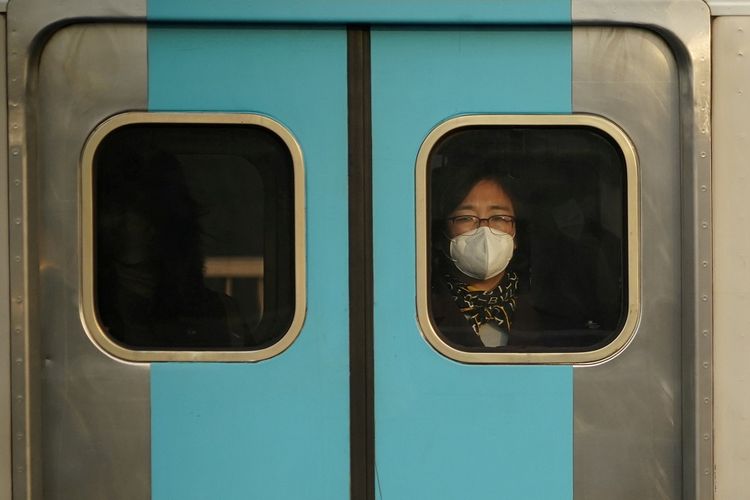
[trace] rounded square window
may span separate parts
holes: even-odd
[[[304,241],[302,156],[296,142],[287,129],[267,118],[254,115],[205,114],[127,113],[106,121],[91,135],[83,153],[83,310],[89,335],[104,350],[117,357],[134,361],[194,360],[233,361],[266,359],[288,348],[300,330],[304,312]]]
[[[422,146],[417,163],[418,291],[418,317],[424,336],[441,354],[468,363],[594,363],[619,353],[634,334],[638,316],[638,244],[637,171],[635,151],[625,134],[611,122],[595,116],[526,115],[522,116],[466,116],[447,121],[433,131]]]

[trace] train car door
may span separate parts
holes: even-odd
[[[437,27],[425,29],[405,27],[372,28],[372,74],[375,406],[375,475],[379,498],[477,498],[571,499],[694,498],[696,487],[682,469],[693,471],[695,419],[692,415],[695,359],[693,355],[696,310],[704,305],[683,270],[700,268],[695,255],[711,251],[703,239],[698,249],[697,197],[697,162],[707,157],[704,139],[698,152],[694,140],[706,131],[692,131],[695,89],[707,85],[684,76],[684,56],[651,30],[609,25],[604,12],[580,10],[594,26],[566,28],[571,19],[563,9],[558,19],[522,18],[529,26]],[[534,286],[562,300],[568,290],[598,287],[591,254],[565,253],[562,238],[550,243],[545,220],[581,246],[591,217],[601,220],[595,245],[605,245],[604,228],[616,219],[621,270],[607,278],[623,292],[622,321],[616,329],[631,328],[634,336],[609,355],[596,359],[576,357],[596,344],[527,345],[492,348],[456,346],[456,342],[440,341],[439,311],[429,309],[436,266],[428,238],[445,237],[429,216],[439,202],[433,183],[439,169],[460,168],[487,161],[518,181],[527,217],[527,240],[516,240],[517,252],[535,245],[525,259]],[[595,166],[607,160],[584,158],[594,150],[571,136],[553,138],[567,128],[574,129],[579,116],[596,116],[617,127],[629,139],[638,168],[628,170],[623,163],[616,196]],[[562,288],[548,276],[571,270]],[[575,328],[601,329],[600,320],[592,319]],[[704,8],[698,16],[705,30],[708,15]],[[536,307],[546,301],[537,294]]]
[[[19,498],[359,498],[373,492],[379,498],[711,498],[711,250],[708,118],[709,15],[704,2],[519,2],[399,2],[177,2],[172,0],[54,3],[32,0],[8,6],[9,230],[13,495]],[[527,329],[526,339],[506,347],[508,295],[482,306],[485,321],[462,326],[475,345],[452,340],[438,318],[432,282],[452,279],[436,264],[456,237],[495,234],[512,232],[514,264],[534,295],[528,305],[565,321]],[[453,188],[448,174],[497,166],[518,188],[514,203],[492,204],[499,213],[441,213],[437,185]],[[365,165],[372,141],[372,301],[364,279],[350,302],[350,284],[367,275],[368,228],[352,228],[349,217],[367,223],[367,198],[350,206],[347,196],[352,150]],[[117,307],[142,304],[145,296],[151,311],[180,311],[162,330],[177,343],[145,337],[141,317],[121,316]],[[197,296],[181,281],[170,295],[153,276],[174,268],[180,254],[202,270]],[[369,305],[373,307],[373,360],[366,359],[368,338],[358,339],[357,363],[350,362],[354,300],[366,332]],[[454,320],[471,320],[477,289],[453,280],[449,301],[465,300]],[[259,340],[238,325],[236,310],[249,311],[255,325],[275,316]],[[192,226],[184,245],[158,246],[164,234]],[[221,234],[245,234],[240,250],[217,246]],[[172,213],[189,213],[193,223],[170,223]],[[218,320],[224,343],[205,335]],[[105,294],[127,282],[137,294]],[[452,234],[447,223],[475,226]],[[375,384],[367,394],[370,360]],[[194,224],[207,213],[213,225]],[[119,238],[97,239],[109,230]]]
[[[346,498],[349,494],[349,418],[346,29],[337,27],[222,26],[146,24],[146,3],[130,2],[117,8],[80,2],[61,12],[40,1],[12,7],[14,29],[13,152],[11,210],[14,221],[12,272],[14,343],[14,392],[25,395],[14,408],[14,498],[132,499],[137,498]],[[170,216],[180,212],[214,220],[214,227],[199,223],[194,232],[205,254],[198,265],[206,274],[195,309],[209,311],[204,319],[193,319],[193,311],[182,308],[173,333],[189,343],[144,340],[126,323],[139,322],[138,315],[107,320],[102,304],[112,299],[113,311],[135,297],[104,297],[111,284],[101,277],[106,252],[113,251],[131,271],[113,273],[153,298],[155,274],[179,263],[190,240],[161,247],[162,264],[144,274],[130,264],[153,252],[161,229],[180,241],[191,221]],[[256,303],[254,326],[274,315],[281,317],[266,339],[251,343],[237,336],[241,288]],[[210,254],[224,231],[253,236],[244,252]],[[201,333],[217,314],[230,335],[223,345]],[[122,232],[115,248],[104,250],[96,235],[114,229]],[[162,296],[165,308],[180,293],[177,286]],[[107,340],[103,332],[123,327],[121,337]],[[134,244],[147,233],[149,244]]]

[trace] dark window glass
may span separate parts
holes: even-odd
[[[456,129],[437,142],[428,159],[429,207],[431,223],[429,233],[431,299],[430,316],[437,333],[449,344],[464,351],[572,352],[601,348],[617,336],[627,316],[626,167],[622,152],[609,136],[595,128],[579,126],[482,126]]]
[[[295,307],[294,272],[294,209],[293,162],[286,144],[276,135],[263,127],[237,125],[167,124],[133,124],[116,129],[101,142],[94,157],[95,213],[95,305],[103,330],[119,343],[132,349],[219,350],[250,350],[266,347],[278,341],[290,327]]]

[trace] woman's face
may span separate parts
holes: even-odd
[[[475,216],[481,219],[486,219],[496,215],[506,215],[515,216],[514,208],[510,197],[498,183],[492,180],[481,180],[471,189],[467,195],[451,213],[449,218],[465,215]],[[461,226],[447,222],[447,233],[451,239],[465,232]],[[515,225],[511,223],[500,229],[515,237]],[[487,225],[487,221],[481,221],[479,225]]]

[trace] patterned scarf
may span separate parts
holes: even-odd
[[[470,286],[448,273],[444,275],[448,287],[462,314],[468,318],[475,333],[479,335],[479,329],[482,324],[492,322],[502,331],[509,334],[516,305],[515,297],[519,279],[516,273],[509,270],[504,275],[497,287],[488,291],[473,290]]]

